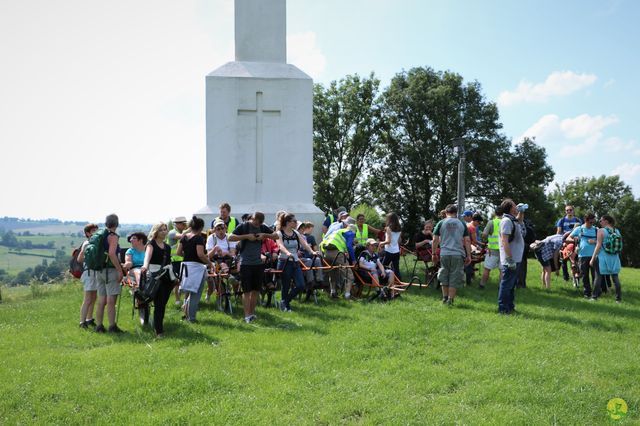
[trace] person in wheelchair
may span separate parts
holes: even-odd
[[[312,251],[302,249],[298,252],[301,261],[307,268],[318,267],[322,267],[322,259],[314,254],[317,250],[316,240],[312,234],[314,226],[312,222],[303,222],[298,227],[298,231],[305,239]],[[306,297],[305,301],[310,299],[314,289],[321,289],[324,285],[324,278],[323,271],[319,269],[314,270],[310,269],[303,272],[304,273],[306,288]]]
[[[137,287],[140,280],[140,268],[144,265],[145,249],[148,240],[146,235],[142,232],[134,232],[127,237],[127,241],[131,244],[130,248],[125,251],[125,260],[123,267],[126,276],[133,287]]]
[[[424,224],[421,231],[416,234],[414,238],[415,244],[416,254],[422,261],[427,262],[431,261],[431,249],[433,238],[433,229],[434,225],[432,220],[427,220]]]
[[[393,270],[389,269],[385,269],[378,255],[378,248],[379,244],[375,239],[369,238],[366,242],[364,250],[360,254],[358,258],[358,268],[356,268],[356,273],[362,278],[364,282],[371,283],[373,278],[378,284],[383,284],[394,283],[395,277]]]
[[[225,222],[221,219],[216,219],[213,224],[213,232],[208,236],[205,248],[207,252],[207,256],[216,264],[216,269],[222,273],[226,274],[235,269],[236,248],[237,242],[230,242],[227,236]],[[208,280],[207,293],[205,299],[208,303],[213,292],[213,280]],[[234,289],[238,286],[234,284]]]
[[[299,262],[299,251],[306,251],[310,252],[316,257],[319,253],[312,250],[305,238],[296,230],[297,226],[297,220],[293,214],[289,213],[281,217],[280,222],[280,229],[277,233],[278,237],[277,241],[280,251],[278,262],[278,270],[282,270],[281,277],[281,286],[282,302],[281,309],[290,313],[291,309],[290,302],[296,297],[298,293],[305,290],[304,277]],[[293,288],[289,287],[293,282]]]

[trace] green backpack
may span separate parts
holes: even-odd
[[[88,270],[93,270],[100,271],[106,266],[107,254],[104,248],[106,239],[110,231],[107,229],[102,229],[93,234],[89,240],[89,242],[85,249],[84,260]]]
[[[607,234],[604,240],[603,244],[603,248],[605,252],[616,255],[621,253],[623,247],[623,243],[621,235],[617,229],[611,230],[607,229]]]

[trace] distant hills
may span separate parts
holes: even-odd
[[[16,233],[28,231],[35,234],[45,234],[45,235],[82,232],[84,226],[90,222],[86,221],[63,221],[54,218],[40,219],[21,218],[4,216],[0,218],[0,235],[8,231],[12,231]],[[119,234],[131,230],[149,231],[152,226],[148,224],[122,224]],[[99,227],[105,224],[98,223]]]

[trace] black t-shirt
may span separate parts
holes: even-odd
[[[180,241],[182,245],[184,254],[184,262],[196,262],[203,263],[199,257],[197,253],[197,246],[201,245],[204,253],[206,253],[205,246],[205,241],[204,237],[200,234],[188,238],[187,234],[183,236]]]
[[[153,248],[153,250],[150,261],[150,264],[156,264],[164,266],[170,263],[171,254],[171,250],[169,245],[165,243],[164,248],[160,248],[155,240],[151,240],[149,243]]]
[[[242,265],[258,265],[262,264],[261,255],[261,251],[262,241],[255,240],[257,241],[242,240],[240,243],[240,253],[242,260]],[[249,222],[245,222],[236,227],[232,234],[239,235],[245,235],[263,233],[270,234],[274,232],[267,225],[261,224],[258,228]]]
[[[422,242],[426,240],[430,240],[431,241],[433,240],[433,236],[431,235],[426,235],[422,232],[419,232],[415,235],[414,240],[416,244]]]

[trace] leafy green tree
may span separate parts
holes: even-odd
[[[378,161],[368,180],[368,185],[377,205],[384,211],[395,211],[405,223],[405,229],[413,232],[417,227],[421,218],[435,217],[437,212],[450,203],[456,202],[456,190],[458,157],[454,152],[454,139],[464,137],[467,161],[466,167],[467,197],[476,202],[485,201],[488,192],[495,189],[495,182],[500,172],[495,161],[508,152],[509,141],[498,132],[502,128],[495,103],[485,101],[479,82],[465,83],[460,75],[449,71],[437,72],[430,68],[414,68],[396,75],[383,95],[383,130],[377,151]]]
[[[17,247],[18,245],[18,241],[16,235],[10,230],[9,229],[2,237],[2,245],[9,247]]]
[[[603,175],[599,177],[582,177],[574,179],[561,185],[557,185],[550,195],[556,211],[557,217],[564,215],[564,207],[568,204],[573,205],[578,216],[582,216],[587,212],[591,211],[598,217],[604,214],[612,215],[616,221],[616,227],[620,229],[623,236],[624,246],[621,259],[625,265],[640,267],[640,254],[636,249],[640,243],[640,201],[634,198],[631,188],[620,179],[618,175],[608,176]]]
[[[617,175],[609,176],[603,175],[599,177],[581,177],[573,179],[566,183],[560,185],[556,184],[556,188],[551,192],[550,197],[556,210],[558,217],[564,216],[564,207],[568,204],[573,205],[576,210],[576,214],[581,216],[590,211],[598,216],[615,211],[617,205],[623,198],[628,197],[634,198],[630,187],[623,182]]]
[[[372,73],[367,79],[356,75],[349,75],[338,82],[334,81],[326,88],[320,84],[315,85],[313,114],[314,130],[314,164],[313,168],[314,186],[314,198],[316,205],[327,211],[342,205],[349,209],[366,198],[361,185],[366,171],[372,164],[374,151],[379,139],[379,127],[380,105],[378,93],[379,81]]]
[[[360,214],[365,214],[365,223],[366,223],[374,227],[374,228],[381,229],[384,224],[384,220],[383,219],[376,209],[365,203],[363,203],[353,208],[349,213],[351,217],[356,218]]]
[[[631,197],[625,197],[617,204],[613,215],[616,220],[616,227],[620,229],[623,239],[624,246],[621,256],[622,263],[628,266],[640,267],[640,251],[637,249],[640,244],[640,201]]]
[[[555,233],[555,210],[544,189],[550,184],[554,177],[554,171],[546,161],[547,155],[544,148],[536,144],[534,139],[525,138],[521,143],[515,144],[509,152],[496,163],[503,173],[498,176],[494,188],[487,191],[487,201],[491,202],[491,207],[497,206],[503,199],[508,197],[513,199],[518,203],[522,202],[530,205],[525,216],[533,222],[538,238]]]

